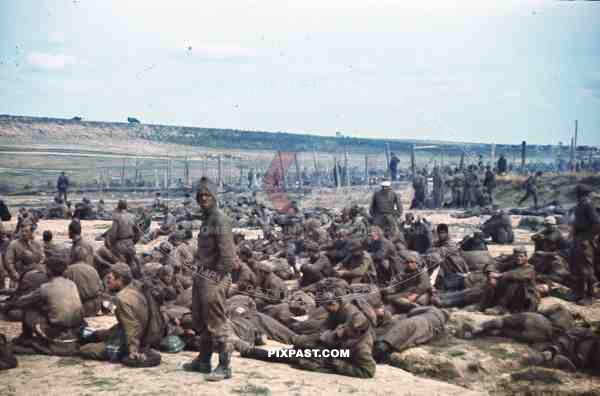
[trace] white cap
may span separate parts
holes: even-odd
[[[391,186],[391,182],[389,181],[382,181],[381,184],[381,186],[385,187],[389,187]]]
[[[549,216],[544,219],[544,224],[549,225],[556,225],[557,223],[556,218],[553,216]]]

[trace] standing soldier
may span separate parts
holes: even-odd
[[[410,209],[422,209],[424,205],[427,194],[427,178],[423,175],[425,173],[424,169],[422,174],[418,171],[413,180],[414,197],[413,198]]]
[[[444,177],[441,170],[439,166],[435,165],[433,172],[433,194],[434,208],[438,209],[442,207],[444,202],[444,192],[445,182]]]
[[[130,267],[135,278],[141,277],[141,271],[135,248],[135,244],[139,238],[141,232],[137,226],[134,218],[127,210],[127,200],[119,200],[116,209],[113,214],[113,222],[105,237],[105,242],[107,246],[115,256],[119,257],[120,260],[127,263]]]
[[[493,205],[493,191],[496,187],[496,177],[494,173],[491,169],[491,165],[487,165],[486,167],[486,171],[484,180],[483,185],[487,194],[489,198],[489,202]]]
[[[398,194],[392,189],[390,181],[385,180],[381,183],[382,189],[374,193],[370,207],[370,214],[373,218],[372,223],[378,226],[384,231],[384,235],[389,239],[398,233],[397,218],[402,217],[403,209],[401,200]]]
[[[497,169],[499,174],[502,175],[507,173],[508,166],[507,165],[507,161],[503,153],[501,155],[497,163]]]
[[[397,181],[397,173],[398,167],[400,160],[395,153],[392,152],[389,166],[391,179],[393,181]]]
[[[226,316],[225,305],[227,290],[231,283],[231,273],[235,251],[230,219],[217,208],[216,193],[218,187],[207,178],[203,176],[196,198],[203,211],[202,216],[202,226],[198,235],[198,247],[195,259],[196,267],[196,272],[193,277],[192,315],[194,327],[199,337],[199,355],[191,362],[183,366],[186,371],[194,371],[211,374],[206,379],[213,382],[231,378],[231,371],[230,364],[233,348],[230,337],[231,330]],[[219,354],[219,366],[211,373],[211,359],[213,352],[213,347]]]
[[[58,196],[63,199],[63,202],[67,203],[67,192],[69,185],[69,180],[65,174],[64,170],[60,175],[57,180],[57,184]]]
[[[467,208],[479,205],[479,201],[478,197],[479,193],[480,185],[479,175],[477,173],[477,167],[474,165],[470,165],[465,175],[464,199],[464,203]]]
[[[569,257],[569,264],[570,270],[574,278],[574,299],[581,305],[590,305],[593,294],[593,286],[595,281],[594,270],[594,260],[596,247],[595,244],[595,239],[600,232],[600,219],[589,197],[591,193],[590,187],[583,185],[576,186],[576,195],[578,200],[578,204],[575,209],[575,219],[573,225],[573,240]]]
[[[532,196],[534,201],[534,205],[535,209],[538,209],[537,183],[537,179],[543,174],[540,170],[533,175],[528,178],[525,183],[524,186],[526,190],[526,195],[519,201],[519,205],[522,205],[528,198]]]
[[[464,176],[462,172],[457,169],[452,179],[452,207],[459,208],[463,206],[463,202]]]

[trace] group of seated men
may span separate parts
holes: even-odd
[[[493,258],[488,252],[486,234],[478,232],[453,242],[447,224],[438,224],[435,230],[427,220],[407,216],[404,222],[372,209],[370,215],[356,207],[333,219],[301,211],[265,221],[263,228],[275,227],[281,232],[266,232],[264,238],[248,240],[237,234],[231,250],[216,246],[208,246],[231,256],[231,286],[226,289],[224,307],[232,328],[231,341],[242,357],[292,364],[300,368],[366,378],[375,375],[376,363],[389,361],[391,354],[427,342],[443,332],[450,315],[444,308],[471,306],[493,315],[506,315],[466,330],[467,336],[498,334],[552,345],[531,361],[538,364],[552,364],[561,368],[593,369],[600,349],[598,334],[575,327],[569,315],[560,309],[538,312],[540,296],[558,286],[573,289],[573,299],[582,304],[590,304],[594,285],[585,266],[582,271],[572,260],[590,257],[588,238],[597,243],[597,216],[583,229],[575,230],[572,241],[564,238],[553,218],[546,218],[544,231],[534,235],[535,253],[529,258],[526,249],[516,246],[512,255]],[[86,358],[119,362],[132,367],[146,367],[161,363],[158,350],[174,352],[184,349],[199,350],[198,324],[193,313],[195,265],[208,247],[203,240],[200,248],[187,230],[175,229],[151,254],[139,255],[134,246],[141,239],[135,215],[129,212],[125,201],[120,201],[112,216],[113,224],[104,237],[104,245],[96,249],[82,238],[81,221],[73,220],[69,226],[70,248],[45,247],[34,238],[33,224],[25,218],[13,240],[2,229],[0,275],[11,277],[15,290],[1,308],[7,318],[22,322],[22,334],[13,341],[16,352],[82,356]],[[349,357],[272,356],[262,347],[266,338],[301,348],[350,350]],[[84,318],[113,312],[118,323],[110,329],[91,329]],[[584,248],[583,253],[573,252],[573,244]],[[193,363],[186,368],[197,370]]]

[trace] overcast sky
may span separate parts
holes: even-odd
[[[567,143],[578,118],[582,144],[600,145],[600,2],[484,1],[433,1],[304,0],[287,4],[282,0],[124,1],[55,1],[9,0],[0,1],[0,114],[64,117],[81,116],[88,120],[121,121],[136,115],[142,122],[196,126],[333,135],[337,131],[359,137],[412,138],[506,143]]]

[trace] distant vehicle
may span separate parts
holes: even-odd
[[[136,118],[132,117],[128,117],[127,120],[129,123],[134,124],[140,124],[140,121]]]
[[[71,120],[79,122],[82,121],[82,117],[78,116],[73,116]]]

